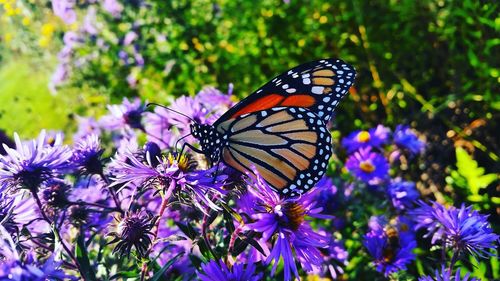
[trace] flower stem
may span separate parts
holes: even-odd
[[[170,196],[167,196],[162,194],[162,200],[158,214],[158,217],[155,223],[153,235],[153,239],[152,240],[153,242],[147,251],[144,256],[148,257],[152,250],[156,242],[157,236],[159,231],[159,227],[160,221],[168,205],[168,203]],[[145,276],[147,272],[148,268],[147,261],[144,261],[141,268],[141,279],[139,280],[143,281],[145,280]]]
[[[78,261],[74,255],[65,243],[60,234],[57,228],[58,227],[52,227],[52,230],[56,238],[60,241],[63,248],[68,255],[71,259],[76,267],[80,273],[81,277],[85,280],[86,280],[83,274],[81,273],[83,272],[80,265]],[[35,191],[32,191],[32,194],[40,211],[43,218],[49,225],[53,225],[51,221],[48,217],[43,209],[43,207],[40,199],[38,195]]]
[[[121,209],[121,205],[117,195],[114,189],[110,187],[109,188],[110,183],[108,179],[106,177],[102,171],[99,175],[101,177],[108,187],[108,189],[115,203],[117,211],[118,209],[119,211],[119,212],[123,214],[125,212]]]

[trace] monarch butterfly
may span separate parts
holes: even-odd
[[[192,135],[200,142],[201,150],[188,146],[198,152],[205,154],[212,164],[221,161],[243,173],[252,171],[253,166],[266,182],[283,196],[297,196],[311,189],[325,173],[328,161],[332,153],[330,134],[326,125],[331,118],[334,110],[353,84],[356,73],[353,67],[338,59],[322,59],[297,66],[276,77],[230,109],[211,125],[192,123],[190,126]]]

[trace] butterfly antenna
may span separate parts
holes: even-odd
[[[176,141],[174,147],[176,149],[177,149],[178,143],[182,140],[186,138],[191,135],[193,134],[191,133],[188,134],[184,136],[183,136]]]
[[[180,112],[172,109],[163,105],[155,103],[149,103],[145,106],[147,107],[154,106],[158,106],[163,108],[167,110],[178,114],[183,116],[187,118],[191,121],[195,123],[197,123],[194,119],[188,116],[187,115]]]

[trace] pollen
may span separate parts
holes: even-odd
[[[370,140],[370,136],[369,132],[366,131],[362,131],[358,133],[357,138],[358,141],[364,143],[368,142]]]
[[[290,203],[286,203],[283,207],[283,212],[286,218],[286,227],[287,227],[293,230],[297,230],[300,226],[304,220],[305,214],[305,210],[301,204],[294,202],[288,202]]]
[[[366,161],[364,161],[360,162],[359,167],[362,171],[367,173],[371,173],[375,170],[375,166],[368,160]]]

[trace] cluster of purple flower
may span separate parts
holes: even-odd
[[[90,280],[137,275],[142,281],[164,266],[160,273],[167,279],[236,280],[262,280],[269,269],[269,276],[285,280],[300,279],[304,274],[335,278],[343,274],[349,256],[338,230],[342,228],[342,219],[333,217],[339,190],[328,177],[323,178],[311,192],[295,198],[280,197],[255,171],[243,176],[229,167],[206,167],[206,159],[194,154],[178,154],[177,139],[194,144],[194,139],[189,136],[191,119],[201,124],[212,123],[232,105],[231,88],[227,94],[209,87],[194,97],[181,97],[171,102],[170,110],[160,107],[150,110],[138,99],[131,101],[125,98],[122,104],[108,106],[109,113],[97,121],[91,118],[78,117],[79,127],[72,146],[64,145],[62,134],[42,131],[36,140],[24,141],[16,134],[14,147],[4,146],[5,154],[0,156],[0,280],[56,280],[81,278]],[[383,187],[392,211],[398,216],[375,216],[370,219],[363,243],[377,270],[387,275],[405,269],[415,257],[416,230],[423,228],[433,237],[432,243],[439,241],[455,252],[452,264],[465,254],[487,256],[498,239],[489,226],[485,217],[468,207],[446,209],[436,202],[431,206],[421,203],[415,208],[419,195],[414,183],[398,179],[389,179],[389,162],[383,154],[383,146],[389,143],[390,131],[381,125],[372,130],[353,132],[343,142],[350,155],[345,166],[365,185]],[[399,126],[393,134],[395,149],[406,150],[412,155],[421,150],[424,144],[407,127]],[[346,188],[343,192],[347,197],[352,189]],[[441,274],[452,274],[451,270],[443,270]],[[114,260],[113,267],[106,263]]]
[[[495,248],[495,244],[498,240],[498,235],[494,234],[488,224],[486,217],[463,205],[460,210],[453,207],[447,209],[436,201],[430,206],[419,200],[420,195],[413,182],[404,180],[399,177],[391,180],[389,171],[398,158],[406,154],[411,159],[423,150],[424,144],[408,126],[398,125],[392,135],[392,146],[390,129],[380,125],[367,131],[356,131],[347,136],[342,142],[349,155],[345,166],[358,182],[369,186],[372,192],[383,189],[395,215],[389,219],[387,215],[383,216],[372,216],[368,224],[369,230],[364,236],[364,245],[373,259],[373,263],[377,270],[387,276],[398,271],[406,269],[408,264],[416,258],[414,251],[416,247],[416,231],[420,229],[426,229],[429,233],[424,237],[432,235],[432,244],[437,246],[436,241],[442,242],[444,246],[443,252],[447,251],[446,247],[452,249],[454,254],[447,269],[442,271],[443,276],[451,276],[453,266],[458,259],[465,254],[476,256],[488,256],[492,254],[488,251]],[[423,277],[422,280],[431,280],[431,277]],[[436,270],[438,281],[440,278]]]

